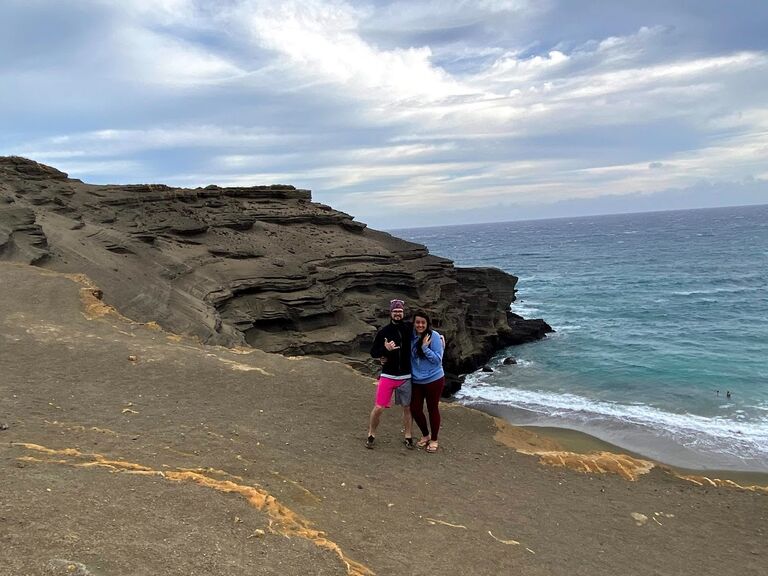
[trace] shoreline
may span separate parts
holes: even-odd
[[[768,472],[718,468],[690,467],[671,464],[610,442],[588,433],[571,428],[547,425],[517,424],[506,417],[504,407],[491,404],[475,404],[468,406],[456,401],[457,405],[482,412],[512,428],[522,432],[514,434],[517,438],[503,442],[521,451],[535,454],[551,451],[560,451],[583,455],[602,453],[608,453],[619,456],[627,456],[634,460],[651,462],[655,467],[667,470],[679,477],[717,479],[735,482],[741,485],[754,485],[768,488]]]

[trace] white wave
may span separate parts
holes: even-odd
[[[513,366],[517,368],[527,368],[536,365],[535,361],[519,358],[512,356],[516,360],[516,364],[509,366]],[[497,358],[492,364],[489,364],[494,370],[499,369],[505,369],[509,367],[504,364],[504,360],[508,357],[506,356]],[[489,375],[492,373],[486,373],[480,370],[470,375],[477,377],[483,375]]]
[[[456,396],[463,404],[494,404],[520,409],[540,415],[599,427],[600,423],[641,428],[656,436],[673,438],[683,446],[707,452],[762,459],[768,458],[768,417],[749,422],[737,421],[722,417],[708,417],[688,413],[678,414],[641,404],[625,404],[607,401],[599,401],[568,393],[553,393],[502,387],[487,384],[481,377],[473,381],[468,379]]]
[[[753,292],[757,290],[757,287],[732,287],[728,288],[725,287],[721,288],[715,288],[703,290],[675,291],[671,292],[672,295],[681,296],[711,296],[714,294],[733,294],[738,293]]]
[[[570,332],[577,331],[582,329],[582,325],[558,325],[553,328],[558,332],[562,333],[563,332]]]
[[[529,302],[513,302],[510,307],[510,310],[514,313],[520,315],[524,317],[529,317],[539,312],[541,310],[536,306],[540,303],[534,302]]]

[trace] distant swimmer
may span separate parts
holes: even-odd
[[[731,398],[731,392],[728,390],[726,394],[726,398],[729,399]]]
[[[716,390],[716,394],[719,398],[719,390]]]

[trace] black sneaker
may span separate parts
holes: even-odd
[[[412,437],[405,437],[403,443],[407,449],[412,450],[415,448],[415,445]]]
[[[375,438],[373,435],[369,435],[365,443],[365,447],[369,449],[373,449],[374,448]]]

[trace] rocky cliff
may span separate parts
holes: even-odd
[[[455,268],[450,260],[430,255],[425,247],[370,229],[346,214],[312,201],[310,192],[283,185],[228,188],[213,186],[189,190],[159,185],[88,185],[48,166],[18,157],[0,157],[0,260],[20,261],[59,271],[86,273],[103,291],[105,301],[137,321],[155,321],[170,331],[197,336],[205,343],[250,346],[287,355],[310,355],[343,361],[369,373],[377,368],[367,353],[376,329],[388,321],[387,302],[394,297],[404,297],[410,310],[420,306],[431,313],[448,342],[445,365],[455,391],[458,375],[476,369],[498,348],[541,338],[552,329],[541,320],[525,320],[508,312],[518,278],[491,268]]]

